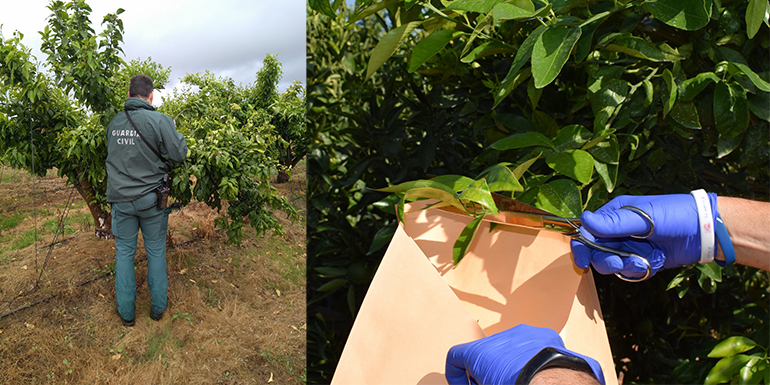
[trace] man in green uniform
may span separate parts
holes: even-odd
[[[117,309],[124,326],[134,326],[135,312],[136,286],[134,266],[138,232],[141,229],[148,261],[148,282],[151,298],[150,318],[159,321],[167,305],[166,240],[168,220],[168,210],[158,208],[156,190],[161,185],[164,175],[170,171],[166,159],[175,162],[182,162],[186,157],[188,149],[184,138],[176,129],[172,118],[154,110],[152,104],[154,87],[152,79],[145,75],[136,75],[130,79],[129,97],[125,103],[125,112],[118,113],[109,124],[106,132],[108,153],[106,163],[107,177],[107,200],[112,206],[112,229],[115,240],[116,255],[115,272],[116,279],[115,286]]]

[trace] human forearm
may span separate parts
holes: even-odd
[[[530,385],[560,385],[564,384],[585,385],[600,385],[600,382],[592,375],[582,371],[561,367],[551,367],[542,370],[535,374],[530,382]]]
[[[733,245],[735,252],[736,263],[770,271],[770,229],[767,222],[770,217],[770,202],[764,202],[728,197],[718,196],[717,201],[717,206]],[[718,260],[724,260],[723,250],[719,246],[716,258]]]

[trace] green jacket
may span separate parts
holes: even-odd
[[[167,173],[166,166],[137,134],[126,117],[125,113],[121,111],[109,123],[106,134],[108,151],[106,160],[107,182],[107,201],[111,203],[132,201],[148,194],[160,186],[163,175]],[[171,162],[182,162],[186,157],[188,149],[184,137],[177,131],[172,118],[155,110],[150,104],[140,98],[132,97],[125,102],[125,109],[129,111],[131,118],[146,140],[165,158]]]

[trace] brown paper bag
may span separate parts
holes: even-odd
[[[592,276],[574,266],[570,252],[569,238],[555,232],[500,225],[489,231],[490,222],[483,222],[466,256],[456,268],[452,268],[452,246],[462,230],[471,221],[470,217],[434,209],[414,212],[428,203],[416,202],[406,206],[405,222],[396,232],[368,291],[352,329],[333,378],[332,384],[447,384],[443,375],[446,355],[450,347],[502,331],[523,323],[552,329],[560,333],[567,348],[594,358],[601,364],[607,384],[617,384],[613,361]]]

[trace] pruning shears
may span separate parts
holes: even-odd
[[[546,211],[498,194],[492,193],[499,214],[488,217],[491,222],[530,228],[550,230],[559,232],[583,243],[592,248],[614,254],[624,258],[638,258],[646,268],[646,274],[640,278],[632,278],[616,272],[616,276],[623,280],[631,282],[639,282],[648,278],[651,274],[651,265],[647,259],[633,252],[608,247],[597,243],[585,237],[580,230],[581,223],[579,218],[567,218],[552,214]],[[654,228],[654,222],[648,214],[639,208],[631,206],[625,206],[621,208],[631,210],[644,217],[650,225],[649,233],[632,237],[640,239],[644,239],[652,235]],[[443,207],[444,210],[456,212],[457,208],[449,207]]]

